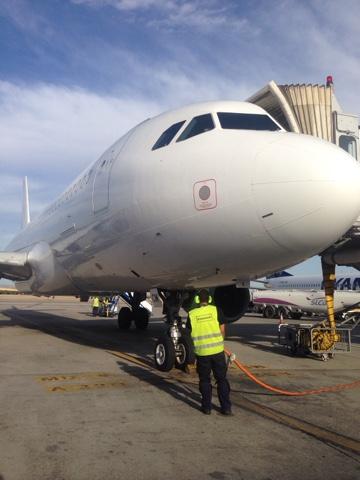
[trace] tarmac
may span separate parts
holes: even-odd
[[[154,341],[166,327],[157,309],[146,332],[138,332],[133,328],[127,332],[118,331],[116,318],[93,318],[88,304],[69,297],[52,299],[0,294],[0,480],[125,480],[179,479],[198,480],[259,479],[263,480],[294,479],[354,480],[360,478],[360,384],[337,392],[301,397],[288,397],[270,392],[255,384],[233,365],[229,369],[234,417],[221,416],[214,385],[213,411],[209,417],[201,413],[196,371],[188,373],[175,369],[165,374],[153,368]],[[325,362],[313,357],[291,356],[277,343],[278,321],[247,315],[227,328],[226,347],[235,353],[238,359],[263,381],[281,388],[297,391],[360,381],[360,327],[352,331],[352,352],[336,354],[334,359]]]

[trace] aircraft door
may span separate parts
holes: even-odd
[[[345,114],[337,112],[334,112],[334,130],[335,142],[338,146],[346,151],[355,158],[358,159],[359,147],[359,136],[358,117],[353,115]]]
[[[109,206],[109,186],[111,169],[113,164],[115,155],[113,148],[105,153],[100,159],[97,165],[94,180],[92,197],[93,211],[95,214],[108,208]]]
[[[115,145],[104,153],[97,163],[96,168],[93,186],[92,198],[93,210],[94,214],[106,210],[109,206],[109,198],[110,194],[109,190],[110,182],[110,177],[115,158],[118,158],[130,138],[139,126],[137,126],[131,130],[118,141]]]

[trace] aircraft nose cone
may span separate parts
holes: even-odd
[[[257,204],[257,210],[265,229],[274,241],[289,251],[302,251],[307,255],[318,253],[339,239],[352,225],[360,213],[360,166],[353,157],[332,144],[309,136],[293,134],[285,134],[282,138],[261,150],[257,153],[252,185]]]

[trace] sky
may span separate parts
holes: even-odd
[[[21,229],[22,179],[25,174],[29,178],[31,213],[34,217],[59,195],[74,178],[112,143],[134,125],[163,111],[197,101],[220,99],[244,100],[271,80],[281,83],[324,83],[327,74],[333,74],[336,94],[344,110],[354,114],[360,114],[360,41],[358,15],[359,1],[353,0],[221,0],[0,0],[0,250],[4,249],[9,241]],[[320,261],[315,258],[290,270],[298,274],[320,274]]]

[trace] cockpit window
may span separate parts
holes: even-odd
[[[261,130],[276,131],[281,129],[269,116],[261,114],[229,113],[231,112],[219,112],[217,113],[222,129],[229,129]]]
[[[179,142],[213,129],[215,128],[215,126],[211,114],[203,114],[205,115],[200,115],[193,118],[177,140]]]
[[[178,132],[185,122],[186,121],[181,121],[171,126],[161,134],[161,135],[152,148],[152,150],[155,150],[163,147],[169,145],[172,140]]]
[[[356,159],[357,157],[356,144],[356,140],[354,137],[346,135],[341,135],[339,138],[339,146],[346,151]]]

